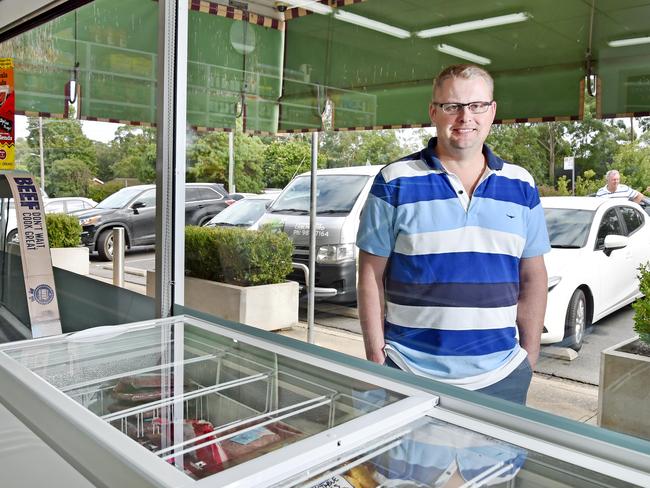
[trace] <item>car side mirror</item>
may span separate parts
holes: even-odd
[[[133,210],[135,214],[139,214],[138,209],[146,207],[146,205],[144,202],[140,201],[136,201],[131,205],[131,209]]]
[[[629,242],[629,238],[625,236],[612,234],[606,236],[604,242],[604,250],[605,254],[609,256],[613,251],[617,249],[621,249],[627,246]]]

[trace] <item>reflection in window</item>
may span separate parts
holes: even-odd
[[[544,210],[550,242],[553,248],[580,248],[585,246],[594,216],[594,212],[585,210],[548,208]]]

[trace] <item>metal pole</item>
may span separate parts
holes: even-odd
[[[317,168],[318,146],[318,132],[312,132],[311,151],[311,175],[310,198],[309,253],[308,298],[308,335],[307,339],[309,343],[314,343],[314,317],[315,295],[315,278],[316,274],[315,270],[316,252],[316,220],[317,198],[317,180],[316,176]]]
[[[228,133],[229,155],[228,178],[228,189],[229,193],[235,193],[234,170],[234,129]]]
[[[575,159],[572,165],[572,195],[575,196]]]
[[[117,227],[112,229],[113,245],[113,283],[115,286],[124,287],[124,261],[125,251],[124,232],[124,228],[120,227]]]
[[[39,145],[40,167],[40,184],[42,195],[44,195],[45,178],[44,159],[43,136],[42,121],[42,117],[39,116]]]

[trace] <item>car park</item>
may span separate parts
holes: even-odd
[[[95,207],[75,214],[83,228],[81,237],[82,243],[92,251],[97,251],[101,260],[112,260],[113,246],[112,228],[123,227],[126,247],[155,244],[155,230],[156,194],[155,185],[139,185],[124,188],[106,198]],[[225,202],[228,195],[222,184],[210,183],[186,183],[185,221],[186,225],[203,225],[227,206]]]
[[[547,344],[560,342],[577,350],[582,346],[585,332],[592,324],[630,303],[641,296],[637,277],[639,265],[650,260],[650,217],[640,206],[627,200],[586,197],[545,197],[541,199],[545,214],[552,250],[544,256],[548,274],[548,300],[541,343]]]
[[[222,211],[205,224],[206,227],[239,227],[254,230],[258,229],[260,220],[268,207],[277,195],[269,195],[263,194],[259,195],[253,194],[244,198],[240,199]]]

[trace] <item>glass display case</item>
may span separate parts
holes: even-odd
[[[440,407],[437,395],[402,381],[291,348],[264,335],[255,336],[187,316],[89,330],[72,334],[8,344],[0,347],[0,399],[6,408],[95,486],[334,487],[365,487],[518,486],[597,487],[650,486],[650,473],[634,466],[650,459],[636,452],[628,466],[613,459],[600,459],[565,445],[551,446],[510,429],[495,426]]]

